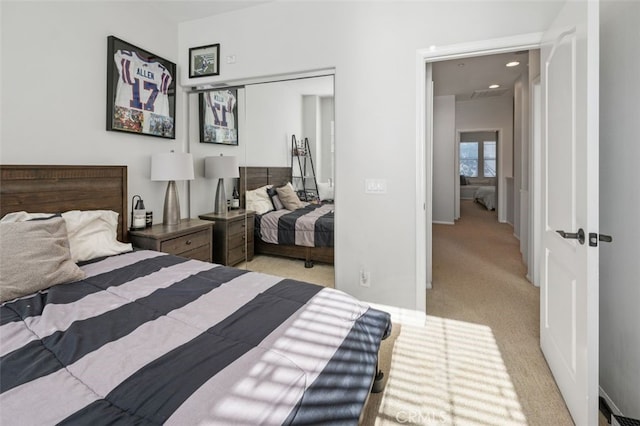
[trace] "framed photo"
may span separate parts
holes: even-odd
[[[189,78],[193,78],[219,75],[220,44],[214,44],[205,46],[190,48],[189,51]]]
[[[199,124],[200,142],[205,143],[211,143],[238,146],[238,128],[237,105],[237,89],[225,89],[223,90],[214,90],[203,92],[199,94]]]
[[[107,115],[106,130],[111,131],[119,131],[166,138],[175,139],[175,92],[176,64],[110,35],[107,44]]]

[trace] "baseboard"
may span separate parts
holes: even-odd
[[[449,225],[455,225],[455,223],[454,222],[440,221],[432,221],[432,224],[436,224]]]
[[[604,413],[603,414],[607,415],[606,410],[610,411],[610,414],[618,415],[622,416],[623,414],[613,401],[603,389],[601,386],[599,389],[600,398],[604,401],[606,405],[606,409],[604,411],[601,403],[600,411]],[[607,419],[611,422],[610,418]]]

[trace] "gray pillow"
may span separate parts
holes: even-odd
[[[58,216],[46,220],[0,223],[0,302],[31,294],[58,284],[82,280],[86,274],[76,265],[71,256],[65,220]]]
[[[286,209],[292,211],[304,207],[304,204],[302,203],[293,189],[290,185],[286,185],[282,187],[276,188],[276,191],[280,200]]]

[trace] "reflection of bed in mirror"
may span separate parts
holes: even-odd
[[[256,233],[254,237],[254,249],[256,254],[274,255],[305,260],[305,266],[309,267],[313,266],[314,261],[333,264],[334,260],[333,233],[333,216],[331,212],[326,219],[330,222],[329,225],[331,229],[330,243],[323,238],[325,246],[316,247],[312,247],[294,244],[276,244],[263,241],[260,232],[259,220],[261,220],[260,215],[256,214]],[[272,185],[276,187],[283,185],[291,181],[292,172],[291,167],[241,167],[239,184],[241,196],[241,208],[248,208],[246,201],[246,191],[252,191],[267,185]]]

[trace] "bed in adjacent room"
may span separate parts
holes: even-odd
[[[496,206],[496,186],[479,186],[474,193],[473,200],[485,206],[487,210],[495,210]]]
[[[146,250],[132,250],[126,242],[127,171],[125,166],[1,166],[2,267],[0,294],[0,399],[2,424],[244,424],[357,424],[375,379],[379,344],[390,333],[390,317],[342,292],[307,283]]]
[[[256,253],[296,258],[305,260],[305,266],[312,267],[314,261],[334,264],[334,213],[335,207],[333,203],[310,204],[301,202],[296,195],[291,184],[292,173],[290,167],[240,167],[241,206],[256,211],[254,244]]]

